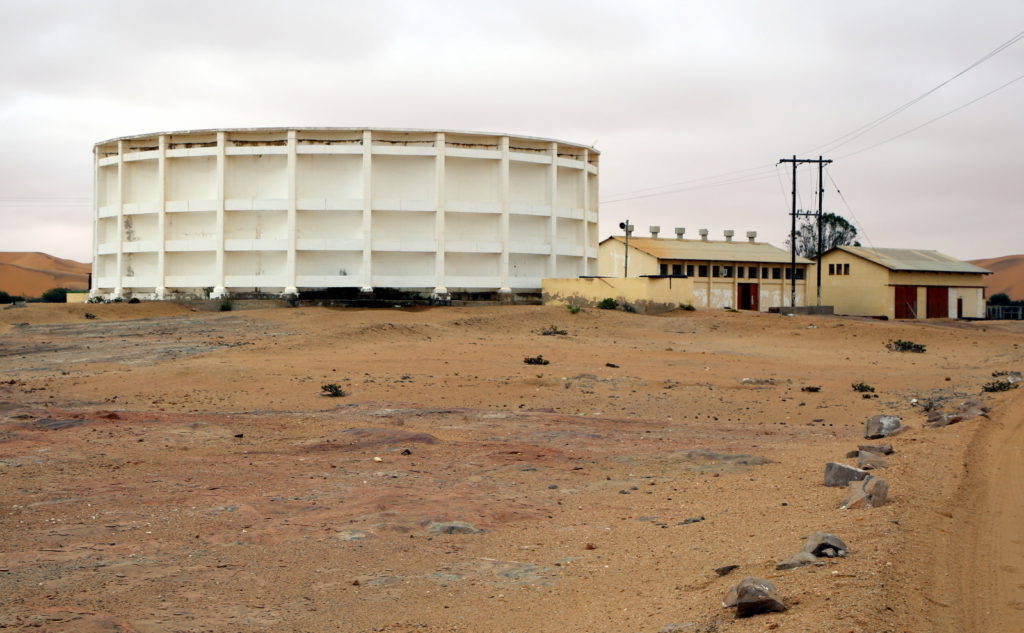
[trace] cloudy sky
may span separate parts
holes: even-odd
[[[722,229],[757,230],[761,237],[780,245],[787,234],[791,171],[777,159],[794,155],[831,158],[824,208],[856,221],[866,246],[938,249],[965,259],[1024,252],[1020,228],[1024,201],[1024,79],[998,89],[1024,74],[1024,40],[1015,43],[861,135],[850,135],[939,86],[1024,32],[1024,3],[1019,0],[863,0],[852,2],[717,0],[655,2],[549,1],[385,1],[93,1],[0,0],[0,125],[5,139],[0,161],[0,251],[42,251],[82,261],[91,260],[92,144],[112,137],[175,129],[270,126],[369,126],[478,130],[550,137],[593,145],[601,151],[601,234],[608,235],[626,217],[645,235],[647,226],[707,228],[720,237]],[[800,170],[800,205],[814,208],[815,171]]]

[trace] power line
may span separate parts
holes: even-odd
[[[990,59],[1024,39],[1024,31],[1021,31],[954,75],[920,95],[885,114],[824,144],[802,153],[807,154],[831,146],[830,152],[856,139],[879,126]],[[762,171],[770,166],[759,166],[690,179],[674,183],[621,192],[610,196],[600,203],[609,204],[630,200],[653,197],[697,189],[749,182],[767,177],[761,176],[716,182],[680,188],[676,187],[709,180],[717,180],[731,175]],[[943,115],[878,143],[838,158],[843,158],[864,152],[906,135],[954,113],[998,91],[1023,78],[1023,75]]]
[[[762,175],[734,178],[717,182],[711,182],[707,184],[699,184],[691,186],[686,186],[670,189],[666,192],[659,192],[651,194],[642,194],[638,196],[629,196],[612,200],[602,200],[601,205],[611,205],[620,202],[626,202],[632,200],[639,200],[645,198],[654,198],[658,196],[666,196],[670,194],[677,194],[681,192],[689,192],[695,189],[705,188],[717,186],[724,186],[728,184],[739,184],[745,182],[753,182],[773,177],[771,173]]]
[[[866,230],[853,211],[851,207],[832,176],[830,170],[826,167],[825,173],[832,184],[858,229],[859,229],[859,234],[863,235],[864,239],[869,245],[871,248],[875,248]]]
[[[858,150],[841,156],[838,158],[847,158],[870,150],[900,138],[947,117],[980,101],[995,93],[1000,91],[1020,80],[1024,79],[1024,74],[1013,79],[990,91],[941,115],[927,121],[910,129],[881,141]]]
[[[818,147],[813,148],[802,153],[806,154],[820,151],[829,148],[826,152],[830,153],[877,127],[929,96],[958,78],[982,64],[1024,38],[1024,30],[997,47],[978,60],[939,84],[911,100],[866,124],[834,139]]]

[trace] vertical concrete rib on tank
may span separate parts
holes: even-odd
[[[249,293],[290,294],[322,288],[387,288],[445,294],[451,291],[538,292],[543,277],[572,277],[597,273],[598,151],[585,146],[548,139],[485,133],[396,129],[332,128],[270,128],[169,132],[107,140],[95,145],[94,250],[93,295],[161,298],[186,295]]]

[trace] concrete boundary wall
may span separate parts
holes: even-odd
[[[572,305],[584,307],[593,307],[606,298],[611,298],[623,305],[639,313],[654,314],[673,310],[693,304],[693,280],[689,278],[660,277],[656,278],[551,278],[542,280],[542,300],[545,305]]]

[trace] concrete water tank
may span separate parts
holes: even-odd
[[[444,295],[456,291],[537,292],[544,277],[572,277],[597,273],[598,152],[586,146],[549,139],[484,133],[395,129],[317,128],[273,128],[166,132],[113,139],[95,144],[93,295],[102,297],[196,295],[212,288],[212,296],[253,292],[288,294],[323,288],[393,288]]]

